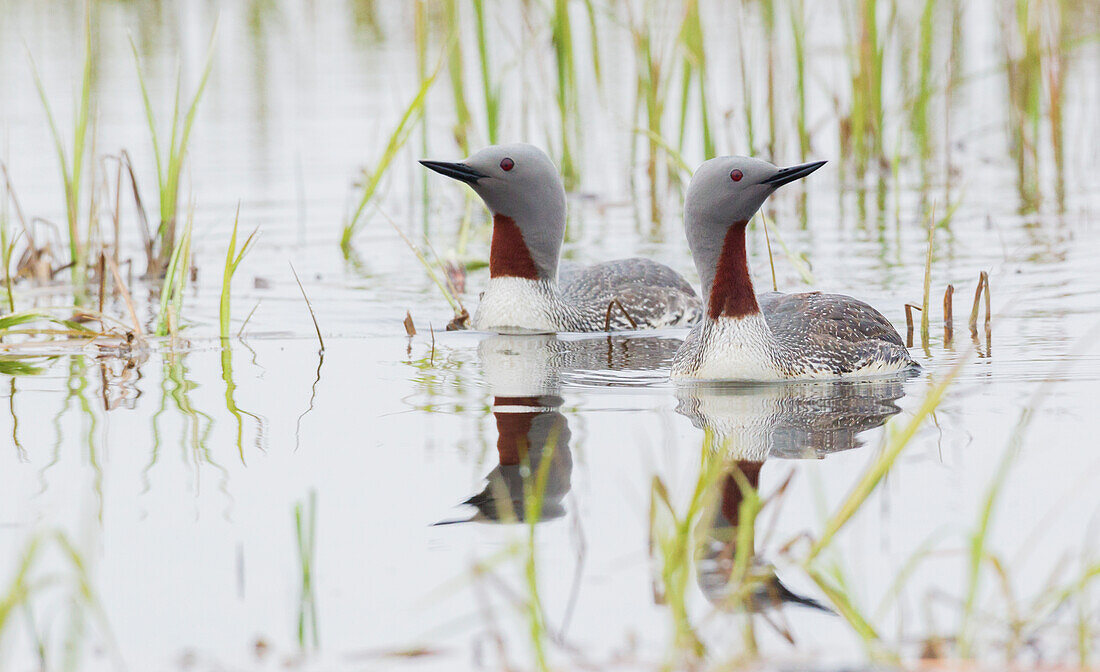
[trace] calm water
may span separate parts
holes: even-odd
[[[1062,215],[1021,216],[1004,133],[1004,86],[991,7],[967,8],[965,72],[974,73],[951,103],[950,168],[934,174],[928,200],[960,199],[948,228],[937,233],[932,279],[934,307],[948,282],[956,285],[954,342],[945,345],[938,306],[919,378],[868,383],[678,389],[667,381],[667,365],[685,331],[543,338],[442,332],[451,310],[389,223],[375,214],[356,241],[359,264],[346,264],[336,244],[360,168],[376,159],[416,85],[411,9],[378,7],[380,38],[343,3],[251,3],[222,7],[215,67],[196,127],[185,190],[194,196],[197,280],[187,294],[187,346],[156,342],[130,360],[28,350],[0,365],[0,600],[31,538],[61,529],[82,552],[97,609],[78,599],[70,565],[49,542],[33,576],[49,582],[1,629],[0,666],[33,669],[40,643],[52,668],[70,653],[85,669],[258,669],[291,663],[313,669],[491,669],[532,666],[525,573],[528,527],[504,522],[523,511],[519,445],[529,441],[531,468],[546,467],[543,521],[536,526],[535,561],[552,662],[629,670],[664,662],[673,633],[667,608],[654,600],[655,563],[648,553],[652,481],[658,476],[682,509],[696,484],[711,432],[765,495],[790,479],[781,503],[767,506],[755,526],[757,559],[775,564],[782,597],[825,598],[783,547],[799,535],[816,535],[882,446],[885,421],[911,417],[935,376],[966,360],[943,402],[822,562],[889,643],[912,656],[927,638],[955,633],[966,583],[967,544],[1025,406],[1035,409],[996,505],[988,549],[1003,563],[1018,611],[1097,562],[1096,404],[1100,387],[1100,235],[1096,153],[1099,58],[1095,40],[1074,51],[1067,87],[1067,210]],[[807,181],[805,227],[799,222],[797,190],[775,198],[773,227],[812,270],[814,288],[855,294],[881,309],[904,332],[903,304],[921,302],[926,234],[917,169],[910,161],[887,186],[884,212],[842,189],[835,163]],[[32,51],[61,120],[79,74],[81,16],[64,3],[0,1],[0,143],[24,211],[58,222],[65,216],[55,156],[21,43]],[[641,254],[667,263],[698,282],[680,229],[678,195],[670,193],[658,227],[646,220],[630,169],[632,78],[608,78],[601,95],[585,99],[582,192],[572,198],[566,256],[583,262]],[[189,83],[198,75],[217,6],[111,3],[101,6],[97,152],[129,148],[152,200],[153,161],[126,33],[131,31],[151,70],[154,99],[168,100],[177,53]],[[491,48],[504,90],[504,136],[545,143],[554,131],[551,90],[525,84],[554,71],[547,33],[518,26],[513,7],[500,7]],[[690,612],[717,662],[740,654],[744,616],[720,609],[739,496],[724,480],[718,510],[703,517],[705,543],[688,593]],[[465,194],[458,186],[431,179],[424,209],[418,130],[385,180],[378,205],[413,237],[426,230],[440,255],[453,254]],[[796,647],[755,616],[762,653],[772,658],[828,664],[864,660],[862,644],[840,617],[813,608],[774,606],[765,595],[757,601],[788,628]],[[810,105],[815,158],[836,156],[835,111],[827,91],[846,75],[840,19],[815,9]],[[224,351],[215,337],[224,250],[238,200],[243,230],[260,229],[260,241],[234,280],[235,330],[258,303],[241,337]],[[736,47],[715,43],[711,89],[715,110],[731,111],[719,134],[721,152],[745,152]],[[1025,659],[1076,660],[1077,622],[1096,623],[1094,599],[1052,615]],[[979,598],[980,653],[995,661],[1004,651],[1006,600],[988,571]],[[457,158],[449,84],[438,83],[425,122],[431,158]],[[991,339],[972,344],[965,323],[978,270],[990,271],[994,314]],[[629,37],[602,15],[604,67],[632,62]],[[741,34],[758,16],[710,6],[708,34]],[[303,596],[297,509],[313,534],[312,596]],[[773,238],[778,286],[792,292],[807,285]],[[770,283],[764,238],[758,226],[749,245],[758,288]],[[322,357],[290,261],[303,279],[326,339]],[[462,300],[472,309],[488,272],[471,271]],[[22,285],[24,302],[63,302],[54,290]],[[467,256],[485,258],[488,230],[478,224]],[[888,115],[900,116],[904,99],[888,77]],[[124,214],[124,244],[139,255],[132,213]],[[799,160],[790,133],[776,162]],[[420,331],[410,340],[400,323],[408,310]],[[908,574],[911,558],[928,544],[934,550]]]

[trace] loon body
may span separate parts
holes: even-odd
[[[815,292],[793,294],[771,293],[755,295],[748,267],[745,237],[748,221],[767,197],[780,186],[809,174],[825,163],[818,162],[780,169],[769,163],[746,157],[724,157],[706,161],[693,176],[685,203],[685,230],[702,282],[706,305],[704,317],[691,331],[672,362],[673,379],[768,381],[874,376],[893,374],[917,367],[898,333],[884,316],[868,304],[848,296]]]
[[[702,302],[684,278],[668,267],[646,259],[632,258],[586,266],[558,263],[566,222],[565,191],[553,162],[540,150],[524,143],[487,147],[460,163],[421,161],[429,169],[467,183],[478,193],[494,216],[490,256],[490,280],[471,323],[475,329],[488,331],[587,332],[621,329],[687,326],[696,323],[702,314]]]

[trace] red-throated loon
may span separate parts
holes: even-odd
[[[745,238],[748,221],[771,193],[781,186],[812,173],[826,162],[820,161],[781,169],[765,161],[747,157],[721,157],[704,162],[693,176],[686,196],[684,220],[687,237],[701,280],[706,306],[702,321],[694,327],[673,359],[671,376],[675,379],[769,381],[884,375],[917,368],[899,334],[882,314],[866,303],[844,295],[815,292],[794,294],[770,293],[755,295],[748,267]]]
[[[482,199],[494,217],[489,266],[490,280],[471,323],[475,329],[488,331],[589,332],[611,329],[646,328],[692,325],[701,317],[702,303],[688,282],[671,268],[647,259],[636,258],[617,260],[589,266],[563,265],[559,272],[559,258],[566,225],[566,195],[556,167],[543,151],[526,143],[489,146],[460,163],[421,161],[426,168],[469,184]]]

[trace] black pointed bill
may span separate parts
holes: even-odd
[[[470,184],[476,183],[478,180],[488,176],[463,163],[458,163],[421,160],[420,163],[424,166],[436,172],[451,178]]]
[[[761,183],[776,187],[781,186],[804,177],[815,171],[825,164],[827,161],[817,161],[793,166],[780,169],[776,174]]]

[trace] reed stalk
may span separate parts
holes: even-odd
[[[465,94],[465,73],[463,51],[463,41],[461,37],[461,16],[459,12],[459,0],[447,0],[444,5],[446,23],[452,27],[453,36],[448,45],[446,58],[455,112],[455,123],[453,127],[454,140],[464,155],[470,155],[470,131],[472,127],[472,116]]]
[[[928,237],[924,273],[923,292],[921,308],[921,324],[920,328],[922,348],[927,352],[930,346],[930,311],[931,271],[933,256],[934,237],[936,225],[935,214],[935,206],[933,205],[932,213],[928,225]]]
[[[574,154],[577,138],[576,116],[580,112],[577,108],[578,98],[576,68],[574,54],[573,37],[568,0],[554,0],[552,19],[552,39],[556,68],[556,98],[560,122],[560,158],[559,163],[566,190],[573,190],[579,182],[579,173]]]
[[[683,153],[692,83],[697,81],[699,116],[699,125],[701,125],[703,158],[708,159],[716,156],[716,149],[710,126],[706,89],[707,79],[707,62],[703,27],[700,12],[699,0],[688,0],[678,38],[678,42],[684,56],[682,65],[679,137],[678,141],[679,151]]]
[[[792,41],[795,70],[796,94],[796,122],[801,162],[806,160],[810,151],[810,140],[807,119],[806,96],[806,65],[805,48],[806,24],[804,0],[792,0],[790,7]]]
[[[497,144],[500,106],[500,99],[499,86],[494,85],[490,75],[491,69],[489,59],[485,12],[485,0],[473,0],[476,22],[476,32],[484,102],[486,114],[486,124],[487,136],[489,144]]]

